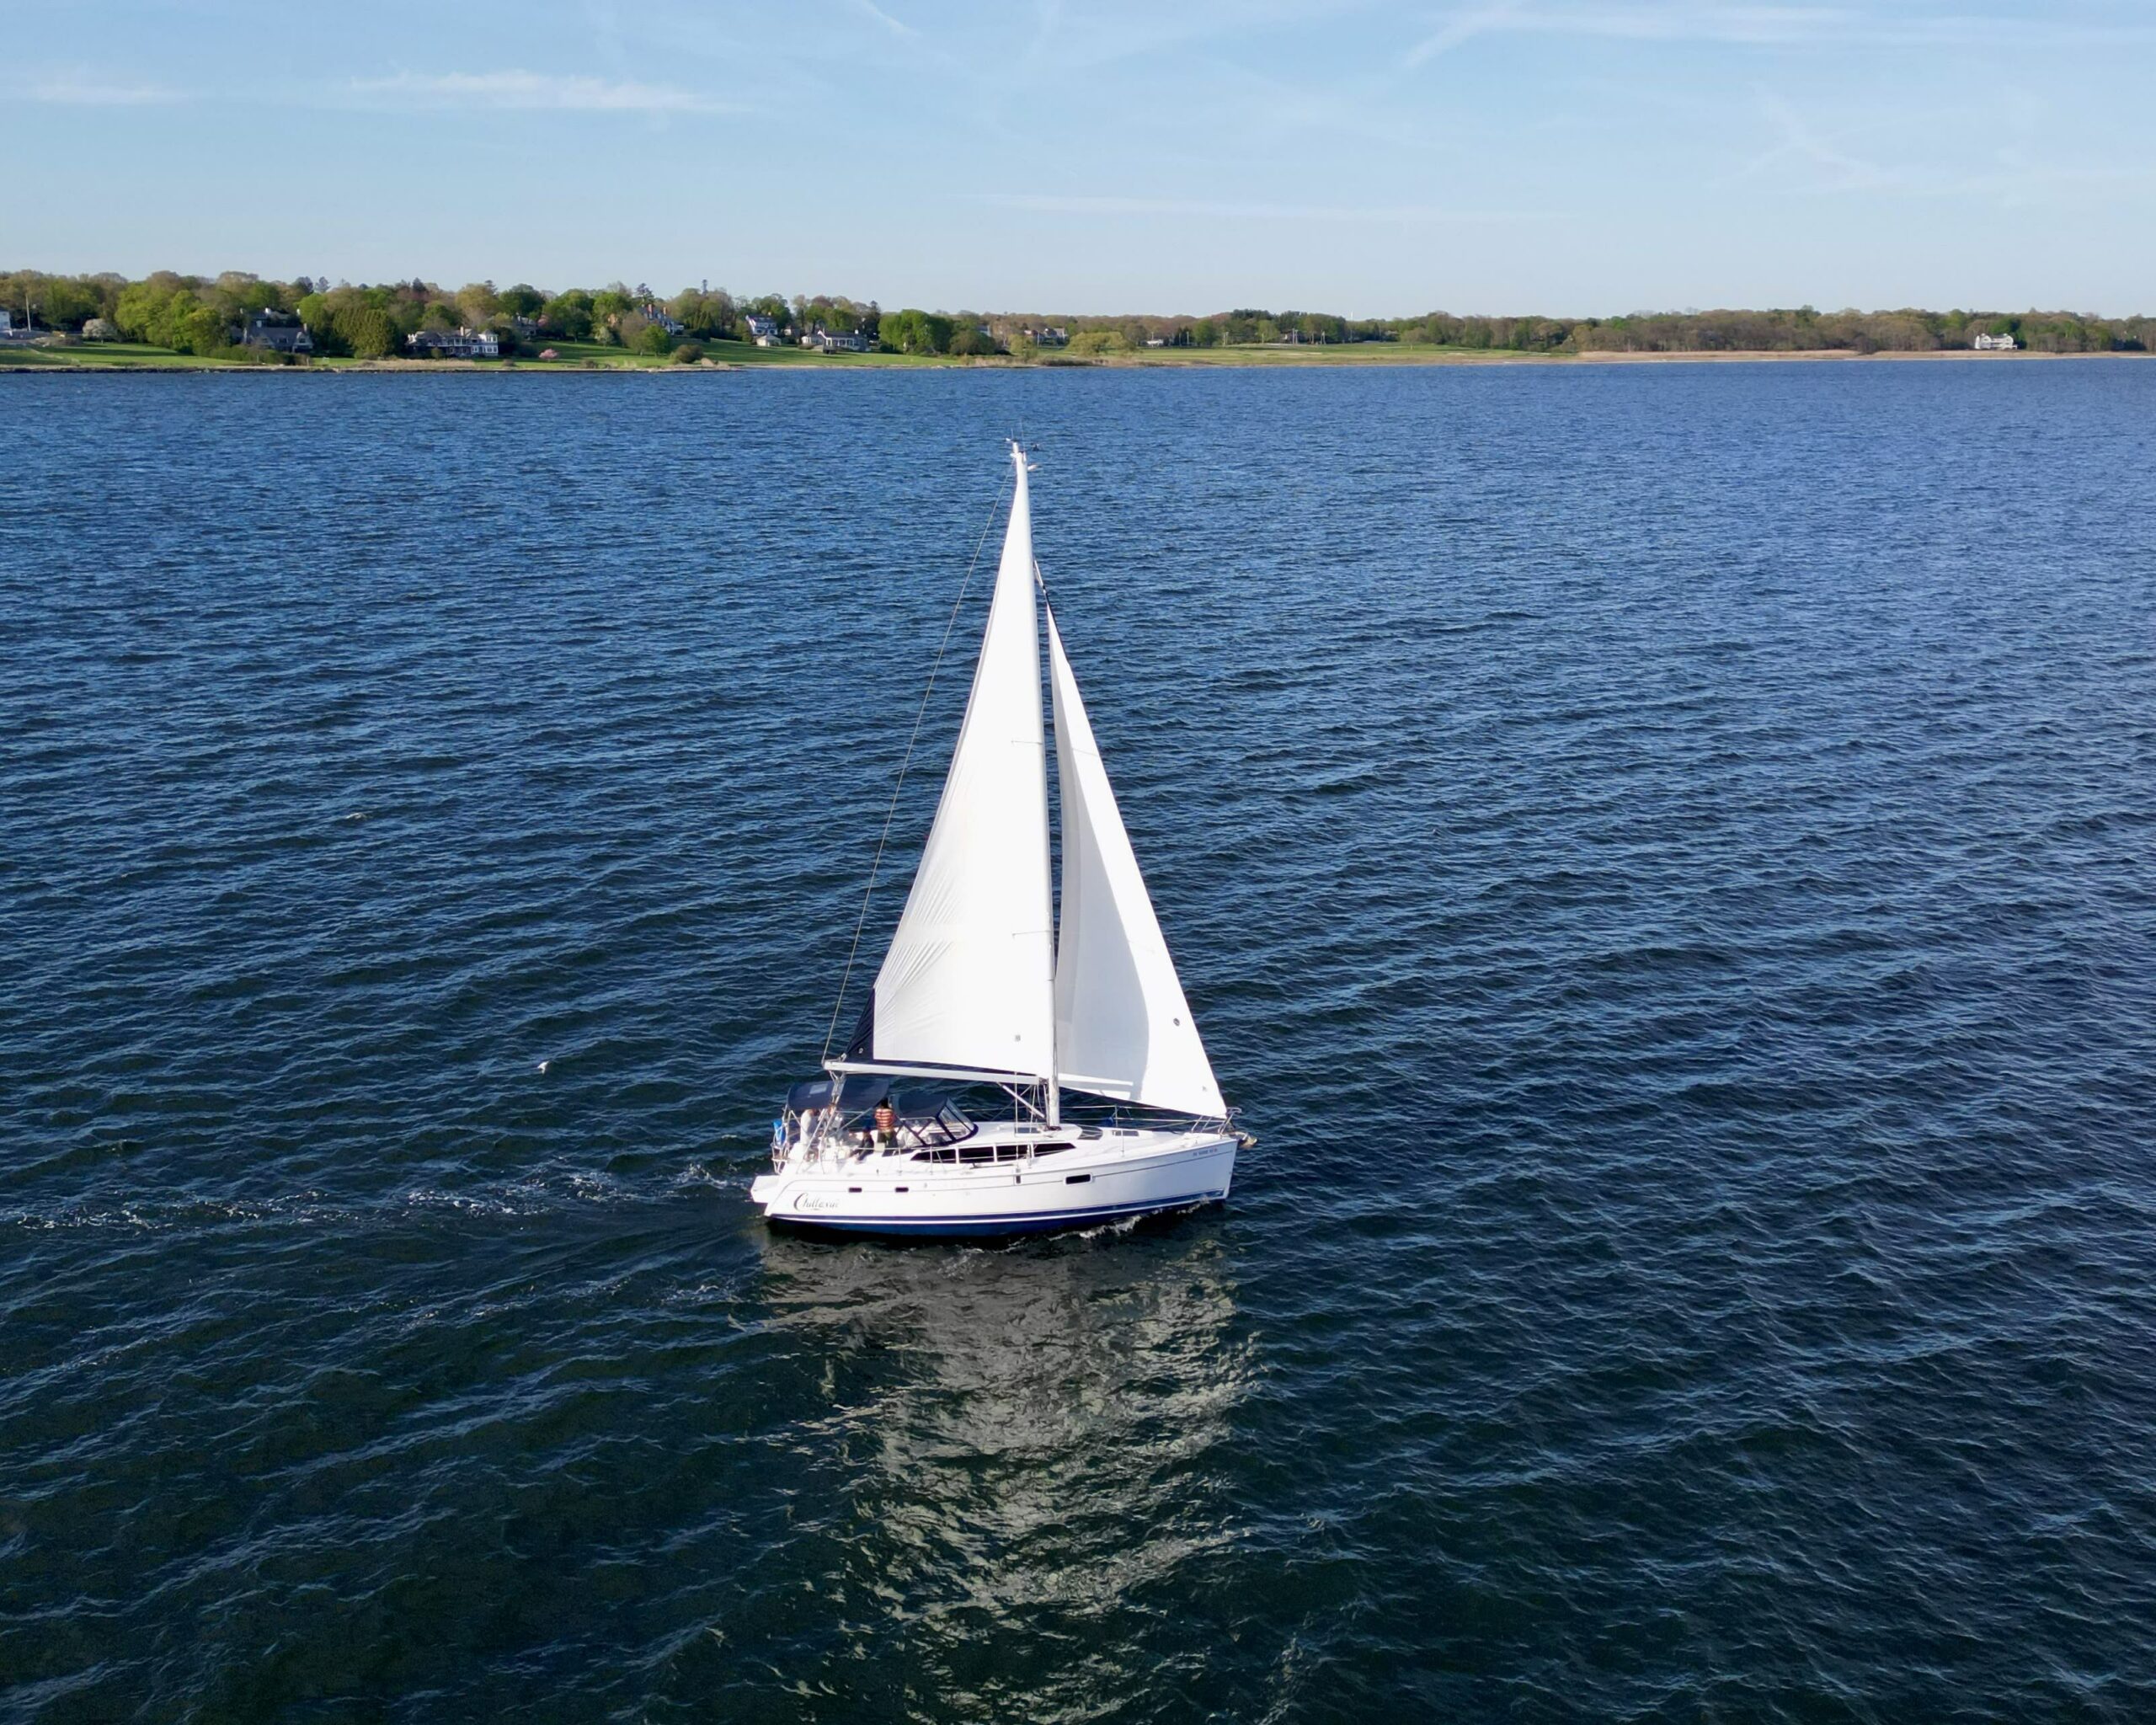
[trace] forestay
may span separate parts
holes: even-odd
[[[1208,1118],[1225,1114],[1220,1094],[1149,897],[1050,610],[1048,617],[1052,698],[1059,780],[1062,852],[1060,916],[1054,976],[1056,1065],[1064,1087]]]

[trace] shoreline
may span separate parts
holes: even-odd
[[[807,355],[766,364],[707,360],[696,365],[449,360],[387,360],[286,366],[198,360],[104,361],[0,359],[0,375],[267,375],[319,377],[396,374],[598,376],[686,376],[757,373],[1177,369],[1182,371],[1446,366],[1981,361],[1995,363],[2147,360],[2152,354],[2129,350],[2076,353],[1980,352],[1966,349],[1917,350],[1611,350],[1572,353],[1502,350],[1418,350],[1392,344],[1369,343],[1324,347],[1251,350],[1201,350],[1024,360],[1007,357],[895,359],[886,355],[867,366],[851,357]]]

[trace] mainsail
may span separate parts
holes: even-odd
[[[1027,462],[1015,445],[1016,489],[989,617],[967,709],[937,814],[867,1013],[835,1071],[927,1069],[1048,1081],[1051,1119],[1059,1086],[1205,1118],[1226,1112],[1139,871],[1052,615],[1048,616],[1051,692],[1060,783],[1062,862],[1060,928],[1054,931],[1038,634]]]
[[[994,594],[969,703],[937,813],[895,933],[876,981],[871,1012],[847,1051],[849,1060],[953,1067],[1048,1079],[1053,1071],[1051,889],[1038,617],[1026,461],[1016,449],[1017,482]]]
[[[1071,1088],[1205,1117],[1225,1113],[1219,1091],[1151,904],[1050,610],[1048,619],[1052,697],[1059,780],[1062,851],[1060,919],[1054,980],[1056,1063],[1060,1083]]]

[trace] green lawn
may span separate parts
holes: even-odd
[[[1165,366],[1239,366],[1399,364],[1521,356],[1519,350],[1410,345],[1398,343],[1360,343],[1333,345],[1273,344],[1129,350],[1095,357],[1072,355],[1059,349],[1040,350],[1036,362],[1048,365]],[[804,366],[826,368],[954,366],[970,364],[1010,365],[1008,359],[979,360],[874,352],[864,355],[823,355],[794,347],[764,349],[743,342],[716,340],[702,344],[707,357],[718,363],[739,366]],[[560,359],[550,364],[524,356],[515,361],[519,367],[544,370],[578,368],[588,364],[616,367],[664,365],[668,362],[595,344],[549,341]]]
[[[704,357],[720,365],[820,365],[824,366],[918,366],[921,365],[953,365],[953,361],[918,357],[906,354],[813,354],[803,347],[758,347],[749,340],[702,340]],[[611,366],[663,366],[671,360],[656,360],[648,354],[626,354],[616,347],[603,347],[594,340],[541,340],[542,350],[551,347],[561,358],[541,361],[526,354],[517,358],[517,368],[536,371],[566,371],[591,365]]]
[[[542,362],[530,353],[517,355],[511,362],[519,369],[552,370],[582,369],[593,366],[619,370],[663,367],[670,362],[666,359],[629,352],[619,347],[595,343],[547,339],[538,345],[559,355],[558,360]]]
[[[93,366],[101,369],[126,369],[144,367],[202,369],[227,367],[230,362],[179,354],[141,344],[83,342],[62,348],[33,347],[12,344],[0,348],[0,366]]]
[[[1398,365],[1544,356],[1521,350],[1470,348],[1390,342],[1360,342],[1346,344],[1261,344],[1128,350],[1103,355],[1099,362],[1112,366],[1230,366]],[[1069,363],[1061,350],[1043,350],[1040,357],[1046,363]],[[1572,357],[1560,353],[1548,357]]]
[[[1044,364],[1166,366],[1393,365],[1524,357],[1516,350],[1432,347],[1393,343],[1360,343],[1331,346],[1277,344],[1145,350],[1089,358],[1044,349],[1036,357]],[[139,344],[80,342],[64,347],[0,347],[0,366],[80,367],[99,369],[246,369],[253,363],[200,357]],[[743,366],[804,366],[819,368],[915,368],[1012,363],[878,353],[826,355],[794,347],[763,349],[749,343],[719,340],[702,344],[707,357],[717,364]],[[414,368],[435,363],[454,370],[515,368],[545,371],[667,368],[671,360],[595,343],[553,340],[542,344],[558,355],[551,362],[525,355],[510,361],[397,362]],[[335,357],[312,360],[312,368],[344,370],[376,364]]]

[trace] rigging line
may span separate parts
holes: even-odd
[[[828,1061],[837,1025],[840,1021],[875,884],[900,795],[945,654],[995,520],[1005,505],[1000,494],[985,521],[942,638],[914,724],[879,836],[869,877],[824,1047],[823,1060]],[[1015,490],[1015,475],[1008,483]]]

